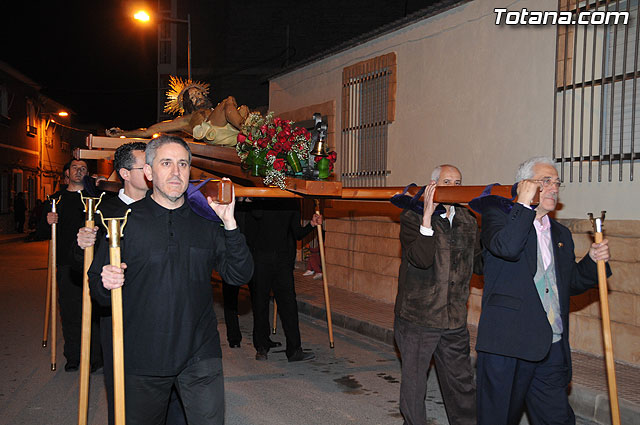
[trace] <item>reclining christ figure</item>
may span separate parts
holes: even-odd
[[[183,131],[191,135],[196,139],[210,144],[222,146],[236,146],[237,136],[250,113],[249,108],[245,105],[238,107],[234,97],[229,96],[214,107],[208,98],[209,84],[182,79],[172,76],[169,84],[171,89],[167,92],[168,99],[165,105],[164,111],[170,113],[177,113],[181,115],[174,119],[157,123],[147,128],[125,131],[116,127],[106,130],[106,134],[111,137],[134,137],[149,138],[158,133],[163,133]]]

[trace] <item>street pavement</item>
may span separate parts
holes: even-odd
[[[214,284],[215,306],[222,341],[226,397],[226,425],[244,424],[403,424],[398,407],[400,376],[399,362],[393,347],[353,332],[334,327],[335,349],[329,347],[325,322],[301,315],[301,331],[304,349],[314,351],[316,358],[308,362],[288,363],[282,346],[271,351],[267,361],[256,361],[251,343],[252,320],[247,290],[242,289],[240,299],[240,322],[244,339],[240,348],[232,349],[227,345],[219,286]],[[0,424],[77,424],[78,373],[65,373],[61,330],[58,322],[57,355],[57,371],[50,371],[50,347],[42,348],[47,255],[47,242],[18,242],[0,243],[0,324],[0,357],[3,361],[0,367]],[[89,425],[106,425],[106,403],[102,373],[91,374],[89,405]],[[432,425],[447,424],[435,377],[432,373],[427,406]],[[285,343],[279,323],[273,339]]]
[[[403,424],[398,405],[400,381],[400,364],[393,346],[352,331],[333,326],[335,348],[329,348],[326,322],[300,314],[300,325],[304,350],[315,352],[316,358],[306,362],[288,363],[282,347],[271,350],[268,361],[256,361],[251,343],[252,316],[246,286],[240,292],[240,323],[243,336],[241,347],[232,349],[227,345],[219,283],[213,283],[213,291],[222,345],[225,380],[226,425],[336,424]],[[10,240],[0,244],[0,338],[0,425],[77,424],[78,374],[64,372],[63,342],[59,322],[57,329],[57,371],[51,372],[50,347],[42,348],[48,242],[29,242]],[[89,402],[89,425],[106,425],[106,400],[101,370],[91,375]],[[430,373],[426,407],[430,425],[448,425],[434,370]],[[276,333],[271,339],[285,343],[279,320]],[[578,425],[590,425],[594,423],[578,417]],[[524,416],[521,425],[528,424]]]

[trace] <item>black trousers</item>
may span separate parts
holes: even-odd
[[[114,387],[113,364],[112,318],[110,310],[103,310],[100,319],[100,333],[104,364],[104,380],[107,399],[108,421],[108,425],[114,425],[115,421],[114,416]],[[166,421],[164,425],[187,425],[184,408],[177,394],[177,390],[173,387],[171,393]]]
[[[293,269],[294,265],[289,261],[280,262],[276,261],[272,262],[260,261],[260,256],[254,255],[254,275],[249,285],[251,296],[254,323],[253,324],[253,344],[256,350],[269,351],[269,337],[271,328],[269,310],[270,292],[273,291],[286,340],[286,357],[292,357],[301,347],[301,340],[299,328],[298,313],[294,284]]]
[[[182,401],[189,425],[222,425],[224,421],[224,385],[222,363],[222,358],[212,358],[196,361],[188,366],[176,376],[158,376],[136,375],[126,374],[125,379],[126,419],[127,425],[164,425],[168,423],[167,414],[171,397],[171,389],[175,386]]]
[[[15,222],[16,230],[17,232],[21,233],[25,230],[24,229],[25,218],[23,213],[22,216],[18,216],[15,218]]]
[[[575,415],[568,401],[567,389],[569,382],[569,370],[566,359],[566,347],[562,340],[552,344],[549,352],[543,360],[535,362],[490,353],[478,352],[477,374],[478,392],[478,425],[518,425],[525,405],[532,425],[552,424],[575,425]]]
[[[57,271],[58,297],[63,335],[64,339],[64,348],[63,353],[68,363],[78,365],[80,361],[81,337],[82,315],[82,272],[72,270],[71,266],[61,265],[57,265]],[[99,307],[96,303],[92,303],[91,337],[90,350],[90,361],[91,365],[98,365],[102,364],[102,354],[100,344]]]
[[[396,317],[394,325],[395,338],[401,357],[400,409],[407,425],[427,425],[425,401],[429,366],[433,356],[449,423],[476,425],[476,387],[470,360],[469,334],[466,327],[450,330],[426,328]]]
[[[238,286],[228,284],[223,281],[222,286],[224,309],[224,316],[226,327],[227,339],[230,344],[238,344],[242,341],[242,336],[239,325],[238,312],[238,296],[240,287]]]

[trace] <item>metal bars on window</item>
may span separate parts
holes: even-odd
[[[393,121],[395,108],[396,60],[395,52],[349,66],[343,70],[342,97],[342,127],[340,157],[341,178],[343,185],[353,187],[386,185],[386,177],[390,172],[387,168],[387,147],[388,124]]]
[[[628,12],[629,18],[627,24],[579,25],[575,19],[576,25],[558,26],[556,42],[556,78],[554,108],[553,154],[556,161],[561,164],[561,179],[565,181],[565,173],[568,168],[569,181],[613,181],[634,180],[634,163],[640,161],[640,122],[636,112],[640,103],[638,78],[639,74],[639,32],[640,10],[637,0],[559,0],[559,11],[573,11],[574,17],[581,12]]]

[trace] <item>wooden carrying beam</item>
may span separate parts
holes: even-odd
[[[286,182],[286,191],[273,187],[265,187],[262,177],[251,176],[247,171],[242,169],[240,160],[235,149],[227,147],[217,146],[191,141],[187,141],[192,152],[192,165],[217,176],[223,176],[231,178],[234,182],[236,196],[257,197],[322,197],[340,199],[386,201],[395,195],[402,193],[405,187],[342,187],[342,183],[332,179],[324,180],[309,180],[287,177]],[[96,158],[111,159],[114,150],[122,144],[133,141],[147,142],[151,139],[125,138],[117,138],[89,135],[86,142],[88,149],[77,149],[78,158]],[[435,190],[434,201],[448,203],[467,203],[484,192],[485,186],[440,186]],[[511,185],[493,186],[491,194],[511,199]],[[210,188],[208,183],[202,190],[204,194],[216,199],[216,188]],[[415,195],[420,188],[412,187],[406,193],[411,196]]]
[[[291,190],[287,185],[287,192],[275,187],[247,187],[234,184],[235,196],[273,198],[310,197],[324,197],[334,199],[365,201],[387,201],[395,195],[403,193],[404,187],[389,187],[377,188],[373,187],[359,188],[341,188],[331,182],[325,182],[309,181],[310,184],[305,187],[295,186],[295,190]],[[485,186],[438,186],[434,195],[434,202],[453,203],[467,203],[479,196],[485,190]],[[204,185],[201,190],[205,195],[217,199],[218,188],[215,180]],[[491,194],[511,199],[511,185],[507,186],[496,186],[492,188]],[[411,189],[406,193],[412,197],[418,192],[419,186]],[[313,183],[327,183],[326,186],[311,184]],[[538,194],[533,201],[538,202]],[[302,180],[292,179],[297,181],[294,184]]]
[[[487,186],[437,186],[434,196],[434,202],[455,203],[468,203],[473,199],[481,195]],[[404,187],[363,187],[359,188],[343,188],[341,198],[346,199],[375,200],[387,200],[395,195],[400,194],[404,191]],[[505,186],[501,185],[492,187],[491,194],[511,199],[511,185]],[[407,195],[413,196],[419,191],[420,187],[412,187],[407,191]]]

